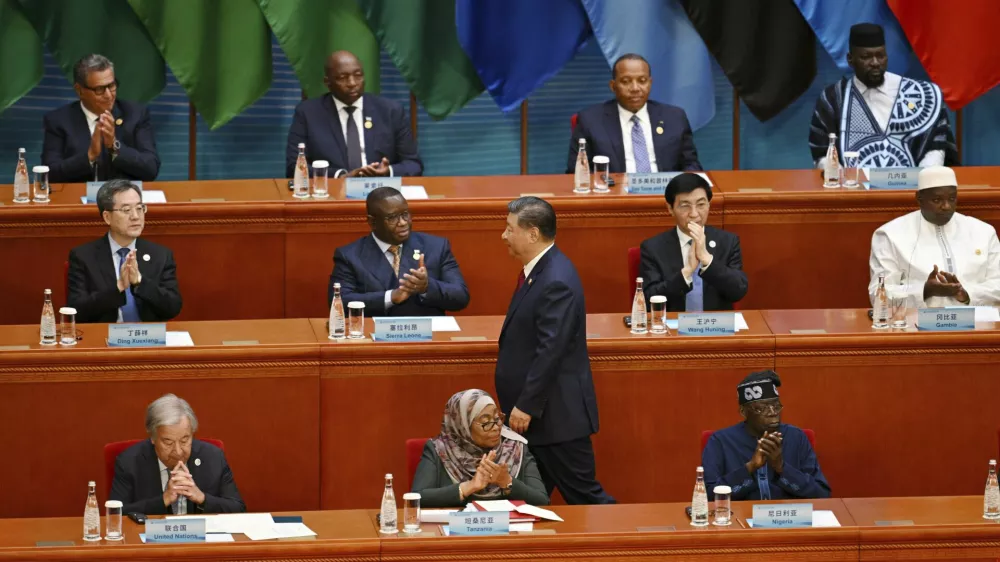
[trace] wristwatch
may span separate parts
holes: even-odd
[[[506,486],[500,489],[504,495],[509,495],[512,491],[513,486],[514,482],[514,478],[512,476],[510,482],[507,486]]]
[[[118,155],[121,145],[120,141],[116,139],[114,142],[110,152],[113,157]]]

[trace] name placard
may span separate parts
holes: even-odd
[[[374,327],[373,340],[378,341],[404,342],[421,341],[432,341],[432,317],[373,317]]]
[[[753,528],[779,528],[812,527],[813,504],[772,504],[770,505],[753,505]]]
[[[918,310],[917,330],[937,331],[975,330],[975,307],[957,307],[955,308],[923,308]]]
[[[509,534],[509,512],[451,512],[449,516],[449,531],[450,535],[467,536],[475,536]]]
[[[639,194],[643,195],[654,194],[663,194],[667,185],[671,179],[672,179],[683,172],[658,172],[656,173],[634,173],[626,174],[627,192],[631,194]]]
[[[379,187],[387,186],[396,188],[398,190],[402,188],[401,177],[391,177],[369,178],[363,177],[345,178],[345,194],[348,199],[365,199],[371,191]]]
[[[872,168],[868,170],[869,178],[869,184],[871,189],[915,189],[918,184],[918,175],[921,168]]]
[[[147,543],[179,543],[206,542],[206,522],[205,518],[197,519],[169,518],[171,519],[146,519],[145,526],[145,535]]]
[[[166,323],[136,324],[124,324],[109,324],[109,329],[107,341],[109,347],[137,347],[166,346]]]
[[[728,313],[678,313],[678,331],[679,335],[696,335],[701,336],[730,335],[735,333],[735,313],[732,312]]]
[[[89,204],[96,203],[96,198],[98,190],[104,185],[105,181],[98,181],[96,182],[92,181],[86,183],[86,198],[85,203]],[[135,185],[142,191],[142,180],[129,180]]]

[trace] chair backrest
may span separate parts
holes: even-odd
[[[104,489],[106,494],[110,494],[110,489],[114,476],[115,463],[118,456],[125,450],[134,445],[144,440],[142,439],[129,440],[109,443],[104,446],[105,476]],[[216,446],[223,451],[225,450],[223,441],[217,439],[205,438],[200,440]]]
[[[701,450],[704,450],[710,437],[711,437],[715,430],[703,430],[701,436]],[[801,429],[806,436],[815,451],[816,446],[815,441],[815,432],[811,429]]]
[[[629,247],[627,253],[627,258],[629,279],[626,286],[629,287],[627,304],[631,305],[635,292],[635,280],[639,275],[639,269],[641,257],[640,247]]]
[[[578,114],[574,113],[571,117],[570,119],[571,123],[571,133],[574,131],[578,121]]]
[[[407,477],[408,476],[406,491],[412,490],[413,480],[417,467],[422,456],[422,451],[429,438],[416,438],[406,440]]]

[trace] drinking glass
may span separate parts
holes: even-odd
[[[49,166],[40,165],[33,167],[34,178],[33,201],[39,203],[47,203],[50,201],[49,196],[50,190],[48,177],[49,175]]]
[[[70,307],[63,307],[59,309],[60,319],[60,328],[59,326],[60,339],[59,343],[63,346],[72,346],[77,344],[76,333],[75,315],[77,314],[77,309]]]
[[[727,526],[731,524],[731,510],[730,512],[731,488],[728,486],[716,486],[713,490],[715,498],[715,507],[713,524],[719,526]]]
[[[105,505],[106,509],[106,533],[105,540],[114,541],[123,540],[122,525],[122,520],[123,502],[116,500],[108,500]]]
[[[420,521],[420,506],[421,494],[412,492],[403,494],[404,506],[403,519],[404,525],[403,532],[412,534],[421,532]]]
[[[364,314],[365,304],[360,301],[352,301],[348,303],[349,316],[348,319],[348,337],[351,339],[360,339],[364,337]]]
[[[650,326],[651,333],[658,334],[666,333],[667,329],[666,324],[667,302],[667,297],[660,295],[655,295],[650,298],[651,311]]]
[[[842,170],[843,178],[842,185],[846,188],[857,188],[859,184],[858,185],[859,170],[858,166],[859,162],[859,153],[854,151],[844,152],[844,160],[845,164]]]
[[[596,193],[609,193],[608,180],[609,160],[608,156],[596,155],[593,160],[594,169],[592,178],[593,190]]]
[[[325,199],[329,197],[328,182],[328,175],[329,165],[328,161],[322,160],[317,160],[312,163],[313,170],[312,197],[316,199]]]
[[[908,297],[905,286],[897,285],[886,286],[887,297],[890,310],[891,320],[890,327],[896,329],[902,329],[907,327],[906,315],[907,311],[907,303]]]

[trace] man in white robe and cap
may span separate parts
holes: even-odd
[[[1000,242],[994,227],[980,220],[957,212],[957,181],[953,169],[942,166],[931,166],[919,171],[916,198],[920,209],[892,220],[875,231],[871,244],[869,298],[873,303],[880,275],[884,275],[887,289],[897,286],[907,294],[907,308],[926,308],[967,305],[974,306],[995,306],[1000,304]]]

